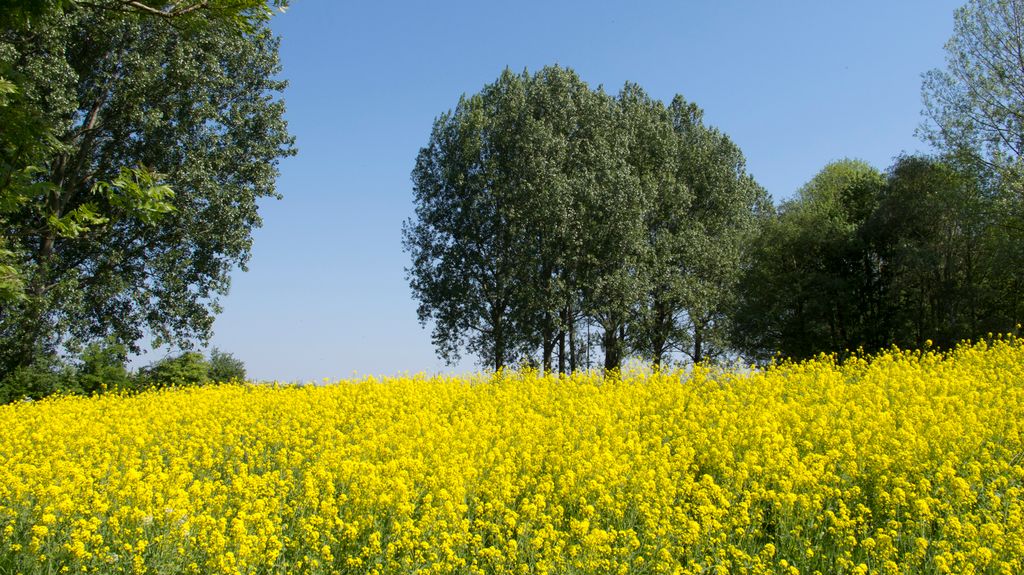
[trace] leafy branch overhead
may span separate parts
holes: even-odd
[[[134,168],[122,168],[118,176],[111,181],[97,181],[92,187],[91,194],[96,200],[88,200],[61,214],[44,212],[47,226],[58,238],[77,238],[86,233],[99,231],[103,226],[112,224],[120,219],[132,218],[149,225],[156,225],[162,216],[175,210],[173,202],[174,193],[168,185],[159,181],[164,176],[144,167]],[[43,182],[38,186],[50,194],[59,193],[59,189],[49,182]],[[108,211],[101,208],[100,203],[109,206]]]

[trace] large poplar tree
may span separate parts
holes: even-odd
[[[264,2],[202,2],[186,13],[182,3],[110,2],[41,2],[5,15],[13,23],[0,30],[0,73],[8,86],[0,110],[5,120],[0,211],[5,243],[7,291],[0,305],[0,371],[6,372],[90,340],[110,338],[136,349],[145,333],[157,342],[187,345],[195,338],[208,338],[219,297],[227,292],[230,271],[248,261],[252,229],[260,224],[256,200],[274,196],[277,160],[294,152],[283,119],[276,40],[266,26]],[[36,141],[23,137],[35,131]]]
[[[404,246],[413,258],[408,272],[413,293],[419,303],[418,311],[421,322],[433,321],[432,339],[440,357],[455,362],[466,348],[496,370],[521,357],[530,337],[517,325],[524,287],[518,273],[526,244],[522,238],[528,231],[521,217],[518,202],[531,191],[520,183],[527,157],[518,153],[526,133],[525,84],[528,79],[506,70],[499,79],[476,95],[462,98],[456,108],[435,120],[429,144],[420,151],[412,175],[417,215],[403,227]]]
[[[669,132],[641,148],[647,150],[649,178],[656,177],[654,201],[646,214],[649,248],[646,268],[648,292],[633,324],[634,350],[657,367],[675,351],[695,362],[718,357],[728,350],[728,329],[740,274],[740,257],[753,235],[762,216],[770,208],[767,194],[746,171],[744,155],[728,136],[704,124],[702,109],[677,95],[666,109],[655,103],[655,113],[668,119],[662,122]],[[650,134],[662,134],[657,129],[647,128]]]
[[[523,77],[527,88],[527,109],[525,118],[529,132],[517,151],[521,163],[529,168],[519,183],[526,190],[517,206],[529,223],[523,238],[522,263],[517,269],[517,280],[529,287],[518,311],[522,328],[528,332],[535,348],[540,348],[540,366],[548,373],[556,368],[561,372],[574,370],[581,359],[577,329],[583,317],[581,274],[585,271],[582,264],[583,242],[588,229],[581,218],[583,206],[577,190],[593,186],[593,179],[597,178],[595,156],[603,153],[601,146],[595,145],[600,116],[606,109],[608,98],[604,93],[592,91],[572,70],[550,65],[531,77]]]

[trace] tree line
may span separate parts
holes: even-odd
[[[1024,3],[1019,0],[973,0],[954,13],[954,35],[946,45],[947,67],[925,73],[922,89],[925,119],[919,134],[935,149],[934,155],[900,156],[884,174],[858,161],[831,163],[767,219],[747,253],[741,294],[735,313],[733,346],[749,357],[762,360],[776,353],[801,359],[821,352],[872,351],[894,345],[908,348],[949,347],[962,340],[984,338],[996,333],[1020,333],[1024,312],[1024,165],[1020,159],[1024,146],[1024,71],[1020,57],[1024,36]]]
[[[986,187],[985,181],[946,158],[904,155],[883,174],[862,162],[846,160],[829,164],[768,220],[749,247],[734,317],[732,344],[748,358],[764,361],[776,354],[803,359],[824,352],[876,351],[895,345],[903,348],[952,347],[962,340],[986,337],[989,333],[1017,333],[1022,319],[1022,254],[1019,216],[1003,208],[1001,193]]]
[[[931,155],[901,155],[884,173],[860,161],[844,160],[827,165],[789,200],[775,206],[745,168],[742,152],[724,133],[704,124],[700,108],[677,95],[667,106],[629,82],[614,96],[588,86],[571,70],[553,65],[533,74],[508,71],[437,119],[412,171],[415,213],[403,227],[404,246],[413,261],[406,271],[423,326],[430,326],[438,355],[451,362],[468,352],[493,369],[523,364],[561,373],[589,367],[597,349],[610,371],[631,355],[660,367],[669,357],[691,361],[743,358],[761,363],[779,355],[799,359],[825,352],[875,351],[888,347],[949,347],[962,340],[1020,331],[1024,271],[1024,167],[1019,159],[1024,135],[1024,70],[1013,47],[1024,45],[1024,1],[975,0],[956,12],[954,37],[947,46],[948,68],[927,73],[923,88],[927,119],[921,134],[937,150]]]

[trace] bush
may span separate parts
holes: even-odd
[[[93,343],[86,347],[81,356],[77,372],[77,386],[82,392],[87,394],[96,392],[131,389],[133,385],[133,379],[127,368],[127,348],[121,344],[109,341],[102,343]]]
[[[77,358],[77,363],[69,365],[56,356],[45,357],[32,365],[18,368],[0,380],[0,405],[23,399],[40,399],[57,392],[90,394],[103,392],[199,385],[218,382],[240,382],[246,380],[245,364],[231,354],[214,348],[208,359],[198,352],[188,352],[164,358],[133,374],[127,367],[128,349],[123,345],[112,340],[89,344]]]
[[[40,399],[59,391],[72,392],[79,392],[73,369],[64,364],[56,357],[45,357],[31,365],[19,367],[7,375],[0,383],[0,403],[8,403],[23,399]]]
[[[214,347],[210,354],[209,363],[209,370],[208,377],[211,382],[229,382],[244,381],[246,378],[246,371],[244,363],[229,353],[223,352]]]
[[[175,386],[197,385],[209,382],[210,364],[200,352],[186,352],[178,356],[165,358],[139,371],[138,378],[139,388],[161,388]]]

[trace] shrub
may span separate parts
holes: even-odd
[[[124,345],[114,342],[106,342],[89,344],[82,353],[76,376],[78,389],[87,394],[101,391],[130,389],[133,385],[132,377],[127,368],[127,349]]]
[[[16,368],[0,381],[0,403],[8,403],[22,399],[39,399],[59,391],[74,392],[79,392],[73,370],[63,363],[58,357],[44,357],[29,365]]]
[[[161,388],[175,386],[183,386],[204,384],[209,381],[210,364],[200,352],[185,352],[178,356],[165,358],[139,371],[138,378],[139,388]]]
[[[244,363],[229,353],[220,351],[218,348],[213,348],[210,354],[208,378],[212,382],[229,382],[244,381],[246,378],[246,371]]]

